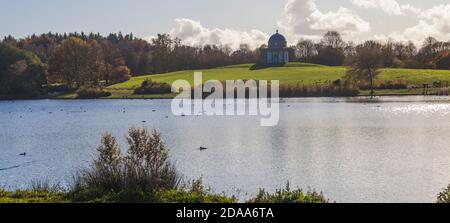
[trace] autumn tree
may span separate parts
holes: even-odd
[[[101,76],[103,68],[99,48],[96,43],[96,41],[92,41],[90,44],[79,38],[71,37],[68,39],[63,41],[55,50],[49,61],[49,77],[53,82],[66,84],[70,87],[78,87],[87,83],[95,83]]]
[[[450,69],[450,51],[446,51],[441,53],[435,58],[434,63],[436,64],[436,68],[439,69]]]
[[[169,70],[170,56],[172,48],[173,41],[168,34],[158,34],[157,38],[153,39],[152,42],[153,66],[153,70],[157,73],[161,73],[168,72]]]
[[[40,96],[43,92],[42,84],[45,84],[45,66],[41,61],[34,53],[19,49],[6,43],[0,43],[0,96],[12,96],[20,98],[32,98]]]
[[[108,80],[109,84],[112,84],[124,82],[130,79],[131,77],[131,73],[130,69],[126,66],[117,66],[119,67],[114,67],[110,75]]]
[[[417,60],[422,64],[422,68],[435,68],[436,65],[435,62],[438,56],[441,56],[441,54],[449,50],[450,50],[450,43],[446,42],[439,41],[433,37],[427,37],[424,41],[422,47],[419,51],[417,55]]]
[[[126,63],[119,49],[112,42],[107,40],[104,40],[99,42],[101,49],[104,71],[102,77],[103,80],[105,80],[107,85],[109,85],[111,80],[116,79],[115,77],[112,77],[115,69],[116,67],[120,67],[125,66],[126,68]],[[113,81],[111,82],[118,83],[114,81]]]
[[[81,84],[85,84],[85,82],[92,84],[98,85],[100,80],[103,78],[105,70],[105,66],[103,52],[101,46],[94,40],[90,40],[88,43],[89,48],[87,58],[90,61],[87,61],[86,66],[86,74],[87,75],[82,78]]]

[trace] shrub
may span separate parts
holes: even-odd
[[[407,82],[400,80],[395,80],[397,81],[393,81],[381,82],[378,86],[379,89],[396,89],[394,90],[403,89],[407,89],[408,87],[408,86]]]
[[[322,193],[318,193],[314,191],[312,192],[308,192],[304,193],[301,189],[293,190],[290,189],[289,183],[287,183],[286,188],[279,190],[272,194],[264,191],[266,190],[261,189],[258,195],[254,198],[249,201],[249,203],[328,203],[329,201],[324,197]]]
[[[106,97],[111,96],[111,93],[104,90],[100,88],[96,87],[90,87],[82,86],[84,87],[80,87],[76,92],[78,98],[83,99],[93,99],[102,97]]]
[[[173,92],[170,90],[172,90],[170,85],[166,83],[160,83],[154,82],[151,80],[145,80],[139,88],[135,89],[134,94],[164,94]]]
[[[350,97],[359,95],[359,90],[357,86],[348,81],[342,81],[341,79],[331,82],[313,84],[309,85],[279,85],[279,97],[283,98],[304,97]],[[194,99],[195,94],[195,90],[199,88],[203,89],[203,85],[199,85],[191,89],[191,95]],[[246,87],[243,97],[248,98],[250,97],[250,90]],[[272,94],[271,89],[272,91],[270,84],[267,88],[267,97],[271,97]],[[228,96],[227,95],[227,90],[226,83],[222,83],[224,87],[223,92],[224,97]],[[202,92],[202,97],[206,98],[213,93],[207,92]],[[259,84],[257,81],[256,95],[258,98],[261,96],[259,92]],[[237,89],[234,89],[234,95],[236,99],[238,97],[238,93]],[[245,82],[247,80],[242,80]]]
[[[52,184],[47,180],[35,180],[31,182],[31,191],[37,192],[52,193],[57,193],[64,192],[64,188],[62,187],[58,184]]]
[[[234,197],[228,197],[224,195],[214,194],[210,188],[205,188],[201,178],[190,182],[187,187],[181,188],[177,190],[168,190],[160,192],[157,197],[160,202],[167,203],[234,203],[238,200]]]
[[[450,203],[450,184],[445,190],[440,193],[439,194],[437,198],[437,203]]]
[[[123,82],[128,81],[131,77],[131,73],[130,69],[126,66],[117,66],[119,67],[115,67],[112,72],[109,76],[109,82],[110,84],[114,84]]]
[[[70,92],[72,89],[68,85],[62,84],[48,84],[50,85],[46,85],[46,89],[48,93],[63,93]]]
[[[127,140],[129,147],[128,151],[126,155],[122,155],[118,144],[113,136],[109,134],[104,135],[102,139],[102,144],[98,149],[99,155],[90,168],[82,171],[76,176],[70,193],[72,198],[77,201],[120,202],[158,202],[157,194],[162,191],[173,190],[178,189],[181,179],[180,175],[172,164],[168,159],[168,152],[165,145],[162,141],[160,133],[155,130],[151,132],[145,129],[130,128]]]
[[[408,84],[406,81],[400,80],[397,80],[393,81],[377,81],[375,84],[374,89],[379,90],[393,90],[408,89]],[[370,90],[370,86],[368,83],[364,82],[359,82],[359,88],[362,90]]]
[[[354,85],[346,81],[343,84],[341,80],[337,80],[332,83],[323,85],[318,84],[314,85],[284,85],[280,86],[280,97],[288,98],[289,97],[343,97],[358,96],[359,92],[358,88]]]

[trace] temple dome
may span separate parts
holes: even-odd
[[[271,48],[279,48],[279,47],[283,48],[287,46],[287,42],[285,37],[277,32],[279,31],[277,30],[276,34],[272,35],[269,40],[268,47]]]

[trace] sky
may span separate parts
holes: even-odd
[[[0,38],[9,35],[21,38],[29,35],[50,32],[99,32],[104,35],[113,32],[133,33],[137,36],[149,40],[159,33],[168,33],[183,40],[184,43],[191,45],[213,44],[230,45],[233,49],[244,43],[256,48],[265,42],[277,29],[287,37],[289,43],[293,44],[302,38],[319,39],[327,30],[335,30],[341,32],[345,40],[358,43],[368,39],[410,41],[419,44],[429,35],[445,41],[450,40],[450,2],[446,0],[291,0],[38,0],[0,0]]]

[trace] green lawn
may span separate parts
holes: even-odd
[[[291,63],[283,67],[276,67],[257,70],[250,70],[251,64],[238,65],[212,69],[197,70],[203,72],[203,80],[218,80],[222,81],[227,80],[246,80],[250,79],[259,80],[280,80],[281,84],[294,84],[301,83],[310,84],[318,81],[335,80],[341,78],[345,73],[345,67],[330,67],[312,64],[296,63]],[[140,86],[143,81],[147,79],[152,79],[153,81],[171,83],[174,81],[182,79],[187,80],[193,83],[193,78],[194,70],[190,70],[188,71],[182,71],[164,74],[135,77],[126,82],[114,85],[109,88],[116,89],[133,89]]]
[[[409,84],[412,85],[431,84],[436,81],[445,81],[443,82],[450,81],[450,70],[438,70],[416,69],[382,69],[381,73],[378,79],[387,81],[391,80],[401,80],[405,81]]]
[[[252,64],[246,64],[230,66],[212,69],[197,70],[203,72],[203,81],[212,80],[218,80],[222,81],[229,80],[247,80],[251,79],[258,80],[280,80],[280,84],[284,85],[289,84],[293,85],[298,84],[304,84],[323,83],[339,79],[344,76],[347,69],[346,67],[332,67],[320,65],[303,63],[290,63],[282,67],[274,67],[256,70],[251,70]],[[377,80],[388,81],[401,80],[406,82],[410,85],[420,86],[424,83],[431,84],[436,81],[450,81],[450,71],[446,70],[432,70],[410,69],[383,69]],[[193,78],[194,70],[169,73],[134,77],[129,81],[108,87],[108,89],[113,95],[109,98],[142,98],[143,96],[132,96],[133,89],[140,86],[142,82],[148,79],[159,82],[171,83],[179,79],[187,80],[193,84]],[[400,94],[416,94],[420,91],[409,92],[404,90],[397,93]],[[169,98],[174,95],[159,95],[156,98]],[[396,91],[389,91],[389,94],[396,94]],[[144,96],[146,98],[154,98],[156,97],[150,95],[149,97]]]
[[[312,64],[298,63],[290,63],[283,67],[275,67],[257,70],[250,70],[251,64],[238,65],[212,69],[198,70],[203,72],[203,77],[204,81],[211,80],[237,80],[241,79],[270,80],[280,80],[280,84],[295,84],[299,83],[310,84],[318,81],[322,82],[335,80],[343,77],[347,68],[343,67],[332,67]],[[450,81],[450,71],[444,70],[431,70],[409,69],[382,69],[381,73],[378,79],[387,81],[390,80],[403,80],[408,82],[409,84],[416,85],[424,83],[431,83],[435,81]],[[171,83],[176,80],[183,79],[193,82],[193,78],[194,70],[162,74],[141,76],[133,78],[129,81],[111,86],[112,89],[133,89],[139,86],[145,79],[152,79],[153,81]]]
[[[39,191],[34,191],[30,190],[10,192],[0,189],[0,203],[64,203],[68,202],[63,193],[54,193]]]

